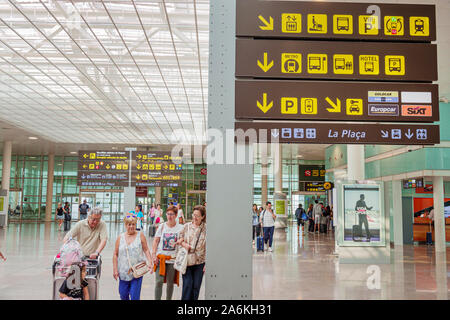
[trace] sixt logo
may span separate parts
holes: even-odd
[[[420,116],[431,117],[432,115],[432,106],[430,105],[402,105],[402,116]]]

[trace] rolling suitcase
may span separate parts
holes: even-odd
[[[432,245],[432,237],[431,222],[430,224],[430,231],[426,233],[426,244],[428,245]]]
[[[352,237],[353,241],[357,241],[358,242],[362,241],[362,227],[359,225],[356,224],[352,226]],[[355,215],[355,224],[356,222],[356,218],[358,214],[358,212],[356,212]]]
[[[149,225],[149,235],[150,237],[154,237],[156,232],[156,228],[154,224],[150,224],[152,225]]]
[[[264,238],[262,236],[258,236],[257,239],[257,251],[264,251]]]
[[[257,237],[257,241],[256,244],[257,242],[256,248],[257,246],[257,252],[262,251],[264,251],[264,233],[263,235],[262,226],[261,228],[261,235]]]

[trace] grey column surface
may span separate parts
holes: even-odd
[[[443,177],[438,177],[436,175],[433,179],[433,198],[434,216],[434,220],[435,252],[445,252],[446,248],[445,222],[444,211],[444,196],[443,181]]]
[[[403,246],[403,223],[402,200],[402,185],[400,180],[393,180],[392,183],[393,210],[394,245],[397,246]]]
[[[136,187],[124,187],[124,213],[135,209],[136,201]]]
[[[9,198],[10,180],[11,164],[12,146],[12,142],[10,141],[4,141],[3,149],[2,164],[2,189],[7,191],[5,192],[7,192],[4,202],[4,208],[6,208],[6,213],[4,223],[5,228],[8,224],[8,212]]]
[[[264,207],[266,202],[268,201],[268,174],[267,151],[268,147],[267,144],[260,144],[261,148],[260,147],[261,167],[261,204],[260,206]]]
[[[209,300],[224,299],[252,299],[252,258],[251,213],[253,182],[253,164],[229,164],[211,163],[212,155],[208,156],[207,195],[208,203],[205,290],[205,298]],[[227,129],[234,130],[235,82],[235,36],[236,0],[216,0],[210,2],[209,87],[208,114],[208,128],[219,130],[224,136]],[[223,160],[238,148],[232,135],[225,142],[217,136],[215,142],[223,142]],[[250,159],[252,161],[251,146],[243,146]],[[223,204],[227,202],[233,202],[233,210]],[[222,150],[215,150],[217,155]],[[211,130],[208,139],[212,138]],[[226,148],[227,143],[231,146]]]
[[[414,241],[413,240],[413,227],[414,219],[413,198],[411,197],[402,197],[402,201],[403,223],[403,243],[413,245]]]
[[[45,220],[46,222],[52,220],[52,216],[53,212],[52,208],[53,202],[53,194],[54,172],[54,154],[49,154],[48,157],[47,181],[46,199]]]
[[[365,180],[365,168],[364,145],[347,145],[347,180]]]

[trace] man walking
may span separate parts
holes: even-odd
[[[317,226],[317,232],[321,231],[320,230],[320,221],[322,214],[322,208],[321,204],[319,204],[318,200],[315,200],[315,203],[313,208],[314,224],[314,228],[313,232],[315,232]]]
[[[263,224],[264,240],[265,244],[269,243],[268,251],[271,252],[273,251],[272,247],[273,239],[274,228],[274,224],[276,217],[271,207],[271,202],[266,202],[266,208],[262,213],[260,218],[260,222]],[[264,247],[267,248],[267,246]]]
[[[364,194],[360,194],[360,200],[358,200],[356,204],[355,209],[358,213],[359,221],[359,229],[362,234],[362,225],[364,222],[364,225],[366,233],[367,240],[370,241],[370,237],[371,238],[368,224],[367,215],[367,210],[370,210],[374,207],[367,207],[366,203],[365,202],[365,198]]]
[[[83,220],[87,218],[87,214],[90,207],[89,206],[87,203],[86,199],[84,199],[82,204],[79,205],[79,210],[80,220]]]

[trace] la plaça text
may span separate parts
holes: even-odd
[[[366,131],[357,131],[345,129],[336,131],[337,130],[329,129],[328,136],[330,138],[345,138],[356,139],[354,140],[358,141],[361,139],[365,139],[366,135]]]

